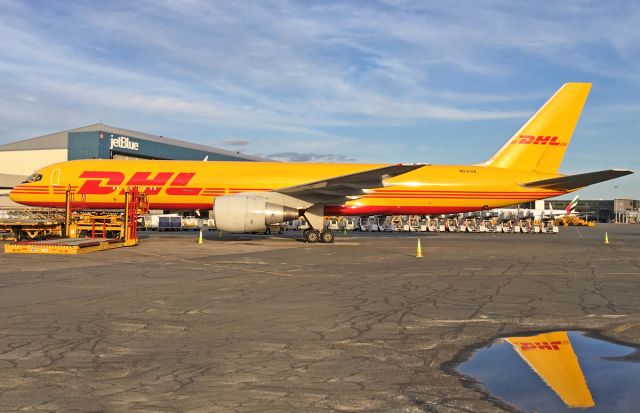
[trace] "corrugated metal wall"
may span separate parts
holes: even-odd
[[[222,160],[246,160],[242,158],[218,153],[188,148],[147,140],[125,135],[114,134],[106,132],[69,132],[69,160],[82,159],[110,159],[114,153],[130,157],[138,157],[146,159],[196,160],[202,160],[207,156],[209,161]],[[117,140],[122,137],[126,138],[130,144],[128,149],[122,142]]]
[[[57,147],[64,144],[67,140],[64,132],[49,135],[3,146],[0,150],[0,174],[20,175],[28,176],[38,169],[51,164],[68,160],[85,159],[110,159],[113,155],[118,154],[127,157],[137,157],[145,159],[202,160],[206,157],[211,161],[227,160],[238,161],[247,161],[242,155],[236,156],[188,147],[183,147],[160,141],[147,140],[132,136],[96,131],[68,132],[68,149]],[[112,143],[112,138],[116,140],[121,137],[128,139],[129,145],[123,145],[121,141]],[[168,139],[172,143],[176,141]],[[48,149],[38,149],[44,147]]]
[[[7,174],[29,176],[37,169],[51,164],[67,160],[67,149],[47,149],[45,150],[34,150],[8,151],[0,152],[0,173]]]
[[[103,139],[98,138],[100,133],[95,131],[93,132],[70,132],[68,135],[68,160],[89,159],[109,159],[110,157],[108,146],[102,144]]]

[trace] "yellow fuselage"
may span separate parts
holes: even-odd
[[[75,206],[90,208],[122,208],[126,189],[135,186],[148,194],[151,209],[172,210],[211,209],[214,197],[245,192],[268,191],[378,168],[385,165],[373,164],[332,164],[265,162],[242,162],[91,160],[79,160],[54,164],[37,171],[42,177],[34,182],[24,183],[11,190],[10,198],[16,202],[31,206],[62,207],[65,203],[65,189],[71,188]],[[375,215],[456,213],[500,207],[560,195],[566,192],[521,187],[521,183],[555,177],[560,175],[485,166],[427,165],[416,170],[385,181],[386,187],[368,191],[359,198],[340,205],[325,206],[325,215]]]

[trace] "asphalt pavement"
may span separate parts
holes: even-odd
[[[557,329],[594,331],[619,341],[640,344],[639,255],[640,225],[599,225],[594,228],[562,227],[560,234],[420,234],[424,258],[415,258],[416,234],[338,234],[335,245],[303,243],[289,233],[284,236],[233,235],[206,232],[204,244],[198,246],[195,233],[144,234],[140,246],[77,256],[0,254],[0,411],[65,412],[264,412],[494,412],[509,408],[491,399],[482,389],[454,374],[453,366],[474,348],[496,337]],[[606,230],[610,243],[603,244]]]

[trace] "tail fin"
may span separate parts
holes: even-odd
[[[484,165],[496,167],[552,173],[557,173],[568,145],[591,87],[591,83],[566,83],[499,149]]]
[[[569,204],[566,209],[566,214],[564,215],[570,215],[574,212],[576,208],[580,197],[578,196],[580,195],[576,195],[573,199]]]

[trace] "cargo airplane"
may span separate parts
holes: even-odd
[[[213,209],[217,228],[232,232],[262,231],[270,224],[281,223],[304,216],[311,226],[303,235],[308,242],[333,242],[333,233],[323,230],[323,215],[390,215],[412,214],[419,215],[456,213],[490,209],[566,194],[588,185],[627,175],[632,171],[615,169],[571,175],[560,174],[558,170],[590,89],[590,83],[566,83],[486,162],[468,165],[394,164],[390,165],[318,163],[142,160],[76,160],[59,163],[42,168],[12,190],[9,197],[16,202],[29,206],[60,207],[65,206],[65,189],[70,188],[74,194],[74,207],[103,209],[122,208],[126,188],[137,187],[149,195],[150,208],[169,210]]]

